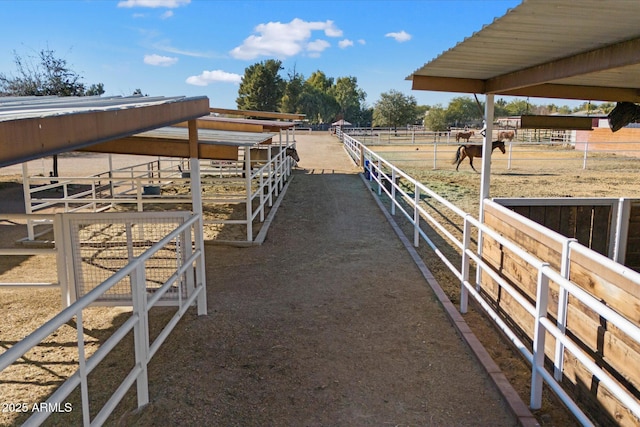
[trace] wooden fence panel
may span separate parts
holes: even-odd
[[[569,297],[567,332],[583,350],[590,354],[597,364],[640,400],[640,346],[619,330],[606,322],[574,297]],[[608,270],[601,264],[574,252],[570,268],[570,279],[590,293],[636,324],[640,324],[640,287],[623,275]],[[581,363],[565,351],[564,375],[566,388],[576,400],[584,403],[586,407],[594,409],[591,414],[602,425],[636,425],[638,420],[620,405],[607,389],[601,386]],[[562,247],[560,242],[520,221],[488,205],[485,211],[485,223],[539,259],[546,262],[559,272]],[[519,257],[486,235],[483,241],[483,258],[528,300],[535,301],[537,272]],[[484,273],[481,286],[508,323],[516,326],[523,340],[530,343],[533,338],[533,317],[493,281],[488,275]],[[575,233],[589,240],[609,240],[591,231],[593,219],[610,221],[610,210],[591,207],[581,209],[574,207],[559,215],[571,216],[575,211],[577,228],[589,222],[589,231],[585,233]],[[558,307],[558,285],[550,283],[549,318],[556,318]],[[552,360],[554,356],[553,340],[548,333],[545,352],[548,359]],[[533,216],[545,218],[540,209],[534,209]],[[553,209],[551,215],[558,215],[562,210]],[[581,212],[590,220],[580,219]],[[601,225],[607,232],[610,227]]]

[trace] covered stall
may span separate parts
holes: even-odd
[[[539,408],[543,381],[552,387],[582,423],[637,425],[640,415],[640,377],[637,367],[640,362],[639,314],[640,290],[638,274],[627,267],[610,261],[580,244],[581,236],[592,236],[585,241],[600,244],[618,254],[640,244],[636,231],[640,212],[640,204],[632,200],[598,202],[586,200],[579,208],[576,201],[547,200],[548,208],[540,208],[544,201],[537,199],[525,207],[527,199],[504,201],[515,208],[503,209],[488,198],[491,168],[490,155],[483,157],[479,220],[517,244],[524,252],[509,251],[493,237],[478,234],[478,257],[492,267],[479,269],[475,281],[463,279],[463,283],[477,289],[496,310],[501,320],[514,325],[512,341],[531,344],[535,350],[529,359],[533,365],[531,408]],[[499,95],[617,102],[619,107],[640,103],[640,28],[637,23],[636,4],[625,0],[600,1],[544,0],[526,0],[506,14],[423,65],[408,76],[413,89],[486,95],[484,153],[490,152],[494,117],[494,96]],[[564,118],[536,117],[536,127],[576,126]],[[547,267],[552,274],[569,280],[571,284],[558,286],[543,272]],[[572,220],[573,227],[566,226],[567,212],[589,216]],[[564,236],[544,227],[546,221],[557,231],[574,230]],[[605,218],[604,226],[593,223],[596,216]],[[533,213],[530,219],[512,211]],[[587,230],[576,229],[576,223],[582,224]],[[628,114],[627,123],[638,118]],[[546,374],[544,366],[550,367],[551,374]],[[555,380],[564,387],[556,389]],[[541,262],[539,269],[531,266]]]
[[[29,377],[30,357],[24,356],[43,343],[77,347],[75,354],[54,363],[70,367],[68,373],[55,378],[66,380],[51,394],[36,396],[47,408],[60,407],[75,388],[79,390],[82,403],[73,409],[81,411],[84,425],[103,424],[115,406],[134,384],[139,408],[149,402],[147,367],[152,357],[178,322],[192,306],[196,306],[198,315],[207,315],[205,265],[199,180],[191,180],[192,212],[74,213],[58,213],[54,215],[54,232],[55,248],[0,248],[1,257],[53,254],[56,260],[49,268],[57,271],[58,283],[22,283],[0,284],[13,289],[58,286],[62,289],[62,309],[18,342],[11,342],[0,355],[0,364],[5,386],[22,383]],[[188,127],[183,151],[193,166],[192,172],[199,175],[198,131],[195,118],[208,114],[209,102],[207,97],[135,97],[50,97],[0,98],[0,167],[131,137],[139,133],[187,121]],[[88,377],[119,343],[130,347],[133,361],[125,379],[117,378],[114,392],[103,400],[96,400],[89,389]],[[95,349],[87,341],[88,325],[93,320],[88,308],[96,303],[131,306],[122,312],[123,322],[117,322]],[[155,332],[150,332],[149,312],[158,305],[171,305],[173,311],[160,322]],[[40,425],[52,411],[33,411],[27,424]],[[0,214],[0,219],[15,222],[15,215]],[[24,293],[22,303],[28,304],[29,293]],[[4,322],[10,322],[11,316],[5,316]]]

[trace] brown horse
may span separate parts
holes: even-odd
[[[498,140],[505,141],[503,140],[507,139],[511,142],[516,134],[514,130],[509,130],[511,131],[500,131],[498,136]]]
[[[473,157],[482,157],[483,145],[460,145],[457,150],[455,158],[451,164],[456,164],[456,171],[458,171],[458,168],[461,162],[468,156],[470,164],[473,170],[477,172],[473,165]],[[506,151],[504,141],[492,141],[492,151],[499,148],[503,155]]]
[[[471,132],[458,132],[456,135],[456,142],[459,142],[461,138],[462,139],[466,140],[466,142],[469,142],[470,137],[474,135],[474,131],[469,131]]]

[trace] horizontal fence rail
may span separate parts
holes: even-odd
[[[526,221],[528,226],[556,241],[563,249],[562,266],[557,270],[546,261],[537,257],[440,196],[350,135],[338,132],[345,149],[352,159],[363,168],[363,173],[379,196],[388,201],[388,208],[393,216],[399,211],[413,229],[413,243],[417,248],[423,240],[461,283],[460,296],[460,311],[466,313],[468,298],[470,294],[531,365],[531,384],[530,405],[533,410],[541,407],[542,384],[546,383],[583,425],[593,425],[591,419],[562,387],[562,369],[568,353],[581,362],[590,372],[636,419],[640,419],[640,405],[637,398],[628,390],[620,386],[616,378],[598,366],[592,355],[585,352],[566,331],[566,305],[569,298],[575,299],[624,333],[636,346],[640,346],[640,327],[582,289],[569,279],[569,268],[574,256],[580,255],[605,269],[623,275],[640,287],[639,274],[583,246],[574,239],[569,239],[519,215],[491,200],[483,200],[484,204],[520,221]],[[494,269],[483,257],[480,243],[484,237],[493,239],[506,250],[513,252],[537,273],[537,297],[534,302],[525,298]],[[534,320],[535,330],[532,342],[528,344],[520,339],[517,332],[494,308],[481,291],[481,272],[493,280],[519,304]],[[561,303],[557,320],[550,317],[549,308],[549,282],[559,285]],[[556,339],[556,347],[553,373],[545,367],[545,337],[549,334]],[[471,269],[476,268],[476,281],[471,278]],[[448,246],[457,249],[453,255]],[[428,229],[434,230],[438,235],[431,234]]]
[[[603,142],[576,143],[568,132],[549,131],[545,133],[519,129],[516,137],[512,140],[505,140],[506,154],[494,152],[492,157],[493,169],[498,170],[528,169],[534,160],[566,165],[567,169],[596,169],[606,167],[606,162],[611,160],[607,155],[617,154],[620,167],[636,168],[631,162],[640,157],[640,142],[627,141],[614,144]],[[385,157],[396,164],[409,165],[428,165],[435,169],[449,169],[458,148],[461,144],[482,144],[482,137],[479,132],[468,141],[464,140],[456,141],[455,132],[421,132],[407,133],[398,131],[398,135],[387,138],[380,135],[373,139],[365,135],[358,129],[348,128],[343,132],[338,131],[337,135],[349,135],[368,146],[375,147],[384,153]],[[492,140],[498,139],[497,130]],[[461,167],[469,160],[465,160]]]
[[[51,177],[29,176],[27,169],[23,171],[24,181],[25,213],[31,214],[55,211],[72,212],[101,212],[116,208],[132,209],[142,212],[159,205],[191,204],[191,193],[177,191],[189,186],[192,178],[186,160],[172,158],[160,158],[155,160],[99,173],[88,177]],[[295,162],[283,149],[273,153],[271,159],[260,161],[252,160],[246,155],[235,161],[200,161],[200,179],[203,186],[224,186],[225,190],[215,194],[203,194],[202,201],[204,206],[236,204],[243,205],[246,211],[245,219],[204,218],[204,225],[218,224],[241,225],[246,226],[246,241],[253,241],[253,220],[264,221],[266,210],[272,206],[290,175]],[[27,223],[27,240],[31,241],[50,230],[52,220],[44,218],[40,220],[30,217]],[[50,227],[39,233],[35,232],[38,226]],[[293,143],[285,147],[296,148]]]
[[[19,360],[29,351],[40,344],[61,327],[74,319],[77,327],[78,370],[61,384],[45,403],[47,408],[61,407],[71,393],[80,386],[83,425],[102,425],[133,384],[137,384],[137,399],[139,408],[149,402],[147,374],[147,367],[151,359],[180,319],[191,306],[196,304],[198,315],[206,315],[206,288],[204,272],[204,248],[201,236],[202,218],[197,214],[189,214],[180,225],[112,275],[56,315],[25,338],[0,354],[0,371],[4,370]],[[93,354],[87,357],[84,346],[83,310],[90,306],[113,288],[123,284],[130,287],[132,299],[132,311],[129,318],[108,337]],[[91,420],[89,388],[87,377],[109,353],[132,331],[134,336],[135,364],[117,389]],[[151,296],[147,295],[146,287],[148,266],[154,255],[168,246],[172,246],[180,236],[187,243],[182,264]],[[151,343],[150,339],[148,315],[151,308],[157,305],[163,295],[182,281],[187,281],[190,292],[182,294],[182,286],[178,286],[179,300],[177,311]],[[24,425],[39,425],[51,415],[48,411],[34,413]],[[131,214],[111,214],[113,218],[124,215],[131,218]],[[156,213],[155,216],[168,216],[163,213]],[[58,240],[64,240],[62,236],[57,236]],[[155,214],[145,213],[145,217]]]

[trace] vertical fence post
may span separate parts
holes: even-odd
[[[433,159],[433,168],[434,170],[437,169],[437,150],[438,144],[434,137]]]
[[[149,347],[147,302],[145,289],[146,285],[145,270],[145,265],[141,264],[130,274],[133,311],[133,315],[138,316],[138,320],[134,326],[134,335],[135,363],[139,366],[141,370],[136,380],[138,407],[141,407],[149,402],[147,365],[148,361]]]
[[[558,306],[558,316],[556,324],[560,331],[564,334],[566,330],[567,315],[568,309],[568,293],[567,289],[559,285]],[[560,340],[556,340],[554,360],[554,378],[558,381],[562,381],[564,358],[564,346]],[[560,273],[564,278],[569,279],[570,269],[570,244],[578,241],[575,239],[566,239],[563,243],[561,264]]]
[[[249,242],[253,241],[252,218],[252,204],[251,199],[252,191],[251,187],[252,179],[252,172],[251,161],[250,148],[246,146],[244,151],[245,157],[245,194],[246,198],[245,203],[246,213],[245,217],[246,225],[246,233],[247,241]]]
[[[587,167],[588,148],[588,141],[586,141],[584,145],[583,165],[583,169],[586,169]]]
[[[396,171],[395,167],[392,167],[391,176],[390,190],[391,196],[391,214],[395,216],[396,206],[396,189],[395,185],[396,181]]]
[[[64,242],[71,240],[65,233],[65,228],[64,230],[62,213],[56,213],[53,221],[54,241],[54,245],[56,253],[56,262],[58,283],[61,289],[62,307],[65,308],[69,307],[75,300],[75,291],[73,294],[69,286],[70,282],[67,267],[67,259],[71,260],[71,254],[67,255],[67,254]]]
[[[626,250],[628,238],[631,207],[631,202],[629,199],[621,198],[618,200],[615,218],[616,218],[615,223],[611,225],[612,230],[610,232],[614,237],[611,241],[613,248],[609,250],[613,260],[619,263],[624,264],[626,257]]]
[[[25,213],[30,215],[33,211],[32,209],[31,190],[30,179],[28,169],[28,162],[23,162],[22,165],[23,187],[23,191],[25,207]],[[27,228],[28,240],[31,241],[35,240],[35,235],[34,224],[33,220],[27,219]]]
[[[80,380],[80,388],[82,408],[83,425],[88,426],[91,424],[90,414],[89,393],[88,388],[88,373],[86,367],[86,357],[84,344],[83,319],[82,311],[80,308],[76,314],[78,353],[78,372]]]
[[[419,241],[420,233],[419,235],[420,225],[420,218],[419,211],[418,207],[420,202],[420,189],[416,182],[414,185],[414,226],[414,247],[419,247]]]
[[[177,268],[181,268],[191,256],[193,252],[192,232],[193,226],[187,228],[179,235],[176,238],[177,247],[180,253],[179,253],[177,258],[178,262]],[[194,268],[188,268],[179,282],[179,292],[180,298],[189,298],[196,289],[197,282],[196,281]],[[186,286],[186,295],[182,295],[183,282]],[[182,306],[182,301],[180,301],[180,306]],[[196,252],[198,249],[196,246]]]
[[[377,163],[377,174],[378,180],[377,178],[378,187],[378,191],[377,192],[379,197],[381,195],[382,191],[382,178],[383,180],[382,174],[381,163],[380,158],[378,158]]]
[[[534,330],[531,388],[530,405],[531,409],[540,409],[542,402],[543,378],[540,372],[544,369],[545,347],[545,340],[546,330],[541,324],[540,319],[547,316],[549,279],[542,271],[550,265],[544,262],[538,271],[535,323]]]
[[[470,259],[467,251],[470,250],[471,234],[471,224],[468,219],[469,215],[464,217],[463,235],[462,260],[461,271],[462,275],[460,295],[460,312],[464,314],[468,312],[468,291],[464,283],[469,281]]]
[[[140,179],[139,177],[135,179],[136,193],[137,205],[137,209],[138,213],[143,211],[142,192],[142,185],[141,177]]]

